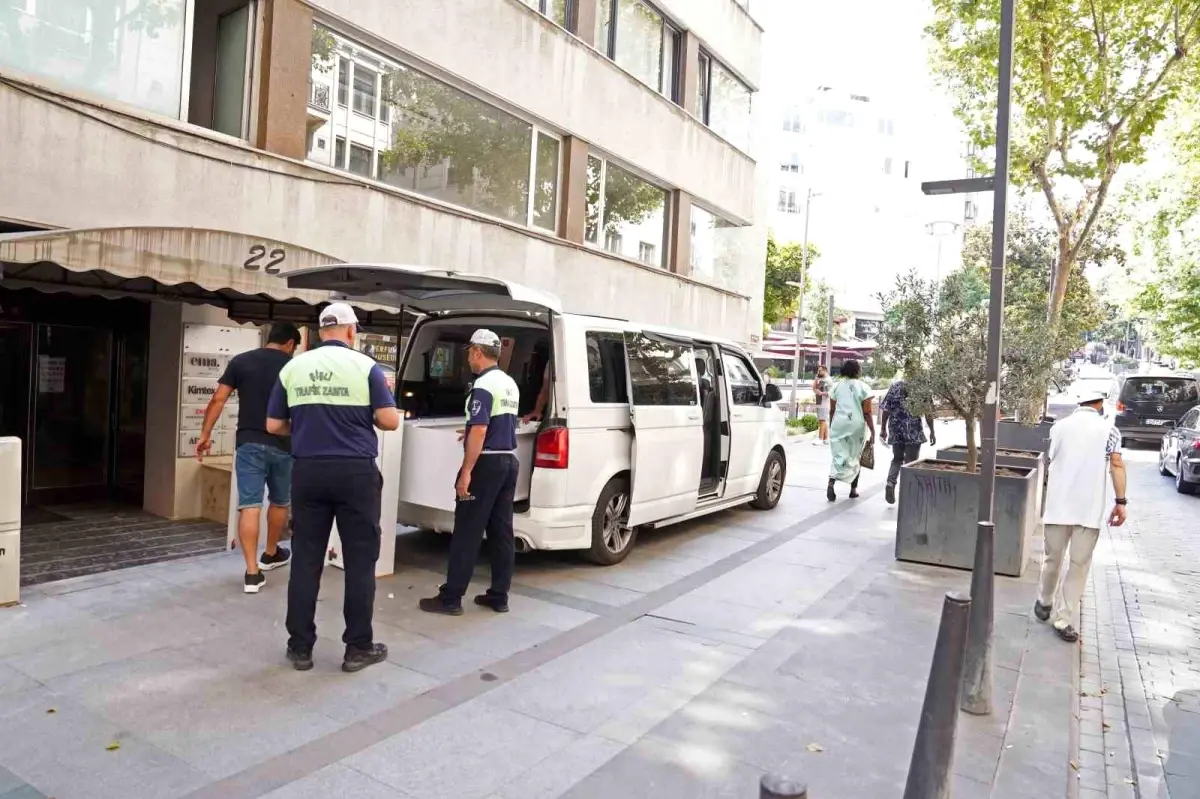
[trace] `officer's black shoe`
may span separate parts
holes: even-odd
[[[298,650],[289,647],[287,650],[287,658],[296,670],[301,671],[311,670],[313,667],[312,653]]]
[[[429,598],[422,598],[419,602],[419,607],[422,611],[446,615],[457,616],[462,615],[464,612],[460,602],[452,602],[440,595]]]
[[[509,606],[506,596],[490,593],[481,594],[474,597],[474,603],[481,606],[490,608],[497,613],[505,613],[509,612]]]
[[[386,660],[388,653],[386,645],[379,643],[373,643],[369,649],[360,649],[356,647],[347,647],[342,666],[344,672],[356,672]]]
[[[1036,618],[1040,621],[1044,622],[1049,620],[1051,614],[1052,606],[1047,604],[1043,604],[1038,600],[1036,598],[1033,611]]]

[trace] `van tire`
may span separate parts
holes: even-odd
[[[591,547],[582,553],[585,558],[595,564],[606,566],[615,565],[626,558],[636,542],[637,529],[625,527],[623,521],[628,518],[630,502],[629,480],[617,476],[608,482],[601,493],[591,519]],[[614,523],[621,526],[616,530],[612,529]]]
[[[776,450],[772,450],[768,455],[755,497],[750,503],[751,507],[760,510],[771,510],[777,505],[781,497],[786,476],[786,464],[782,455]]]

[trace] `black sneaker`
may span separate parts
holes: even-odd
[[[474,604],[489,608],[498,613],[505,613],[509,612],[509,607],[507,598],[496,594],[488,593],[474,596]]]
[[[265,584],[266,580],[265,575],[261,572],[253,574],[247,572],[244,577],[244,593],[251,594],[257,594]]]
[[[374,643],[367,649],[361,649],[354,647],[347,647],[342,666],[342,671],[351,673],[361,671],[369,666],[382,662],[387,659],[388,651],[386,645],[379,643]]]
[[[831,480],[827,485],[826,497],[828,501],[832,502],[836,501],[837,498],[834,486],[834,484]]]
[[[259,559],[259,566],[261,570],[268,571],[288,565],[290,563],[291,555],[290,551],[286,548],[282,546],[278,546],[274,554],[263,553]]]
[[[1033,611],[1035,616],[1039,621],[1044,622],[1048,621],[1051,614],[1052,606],[1050,605],[1042,604],[1039,600],[1035,600]]]
[[[888,504],[895,504],[896,499],[895,486],[894,484],[887,484],[885,488],[885,499]]]
[[[313,668],[312,651],[301,651],[289,647],[287,650],[287,658],[292,664],[295,670],[302,671],[310,670]]]
[[[1073,626],[1069,625],[1062,628],[1054,627],[1056,634],[1064,641],[1073,643],[1078,641],[1079,635]]]
[[[460,616],[464,613],[461,603],[452,603],[440,595],[429,598],[423,598],[419,600],[419,607],[422,611],[439,614],[454,616]]]

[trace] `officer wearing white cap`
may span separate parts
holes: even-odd
[[[373,640],[372,620],[375,589],[375,566],[380,550],[381,476],[377,468],[378,441],[375,429],[396,430],[401,420],[384,372],[372,358],[353,349],[358,320],[350,305],[333,302],[319,313],[320,346],[294,358],[282,369],[268,406],[267,429],[271,434],[292,436],[293,566],[288,587],[288,658],[299,671],[313,668],[312,653],[317,637],[314,619],[324,561],[334,519],[338,526],[345,569],[344,616],[344,671],[355,672],[386,659],[387,648]]]
[[[447,579],[436,597],[420,599],[419,607],[424,611],[452,615],[462,615],[462,598],[469,584],[486,530],[491,567],[491,586],[486,593],[475,597],[475,603],[501,613],[508,611],[508,596],[514,568],[513,502],[517,478],[516,435],[519,392],[516,383],[498,367],[502,343],[498,335],[490,330],[481,329],[474,331],[467,349],[468,364],[477,377],[466,400],[463,461],[456,482],[456,502],[454,528],[450,548]]]
[[[1101,414],[1105,394],[1089,391],[1079,397],[1079,406],[1075,412],[1055,423],[1051,430],[1047,455],[1049,470],[1043,514],[1045,549],[1034,614],[1041,621],[1049,621],[1060,638],[1069,642],[1078,641],[1077,627],[1080,603],[1101,525],[1121,526],[1126,518],[1126,473],[1120,449],[1121,435],[1113,423]],[[1115,497],[1108,509],[1107,484],[1110,479]],[[1069,563],[1065,577],[1059,582],[1064,559],[1069,551]]]

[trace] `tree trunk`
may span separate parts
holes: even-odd
[[[1046,407],[1046,399],[1040,400],[1029,400],[1019,403],[1016,409],[1016,418],[1019,423],[1027,425],[1036,425],[1042,420],[1043,414]]]
[[[1059,254],[1054,268],[1053,289],[1048,306],[1048,321],[1052,326],[1057,324],[1064,304],[1068,281],[1076,259],[1072,253],[1070,238],[1070,230],[1059,230],[1058,246]]]
[[[966,428],[967,454],[967,469],[968,473],[974,473],[978,467],[978,448],[976,440],[976,421],[973,415],[966,415],[964,421]]]

